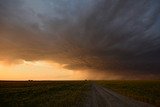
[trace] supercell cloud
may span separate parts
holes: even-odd
[[[160,76],[160,0],[32,0],[34,1],[26,0],[1,0],[0,3],[0,60],[7,60],[11,62],[16,62],[19,60],[33,61],[42,60],[47,60],[66,65],[63,68],[75,70],[89,70],[92,72],[103,72],[110,73],[124,77],[131,77],[131,75],[138,77],[159,78]]]

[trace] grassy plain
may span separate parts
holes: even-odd
[[[44,107],[68,107],[81,107],[85,103],[85,99],[89,90],[90,85],[88,82],[84,81],[0,81],[0,107],[17,107],[21,106],[30,107],[34,106],[37,107],[37,106]]]
[[[126,81],[96,81],[97,84],[102,85],[102,86],[112,90],[123,95],[130,97],[137,100],[149,103],[154,105],[158,107],[160,107],[160,81],[154,81],[144,80],[146,81],[139,80],[135,80],[133,81],[130,80]]]
[[[90,93],[91,89],[91,83],[95,83],[112,90],[123,95],[130,97],[134,99],[152,104],[158,107],[160,107],[160,81],[0,81],[0,107],[33,107],[31,106],[40,107],[83,107],[85,104],[88,97],[88,93]]]

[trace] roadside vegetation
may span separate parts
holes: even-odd
[[[96,81],[96,83],[102,86],[112,90],[123,95],[130,97],[137,100],[152,104],[158,107],[160,107],[160,81],[146,81],[148,80],[144,81],[140,80],[141,81],[135,80],[137,81],[130,81],[126,80],[128,81]]]
[[[12,82],[14,81],[9,82],[5,81],[0,81],[0,107],[15,107],[22,106],[29,107],[33,106],[38,107],[36,106],[43,107],[82,107],[85,102],[86,97],[90,87],[90,84],[86,81],[22,81],[16,82],[18,81]]]

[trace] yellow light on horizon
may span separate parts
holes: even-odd
[[[64,68],[65,65],[63,65],[50,61],[27,61],[23,60],[21,61],[17,61],[14,63],[10,62],[0,61],[0,80],[77,80],[92,79],[96,80],[101,79],[116,79],[121,77],[117,76],[119,77],[114,76],[114,74],[110,74],[105,72],[99,72],[91,70],[81,70],[83,71],[77,70],[69,70]]]
[[[4,65],[2,62],[0,65],[0,80],[31,80],[29,79],[36,80],[66,80],[75,79],[74,75],[74,71],[65,69],[64,70],[63,66],[57,63],[50,62],[44,61],[21,61],[23,62],[19,64],[9,65]]]

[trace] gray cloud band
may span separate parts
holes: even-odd
[[[52,60],[62,64],[66,64],[65,68],[70,69],[93,69],[98,71],[96,72],[105,71],[112,72],[116,75],[129,75],[129,73],[133,73],[136,75],[160,75],[160,35],[160,1],[158,0],[151,1],[151,0],[114,0],[82,0],[78,1],[72,0],[38,0],[30,1],[26,0],[22,1],[18,0],[0,0],[0,5],[0,57],[3,61],[6,57],[12,61],[19,59],[30,60]]]

